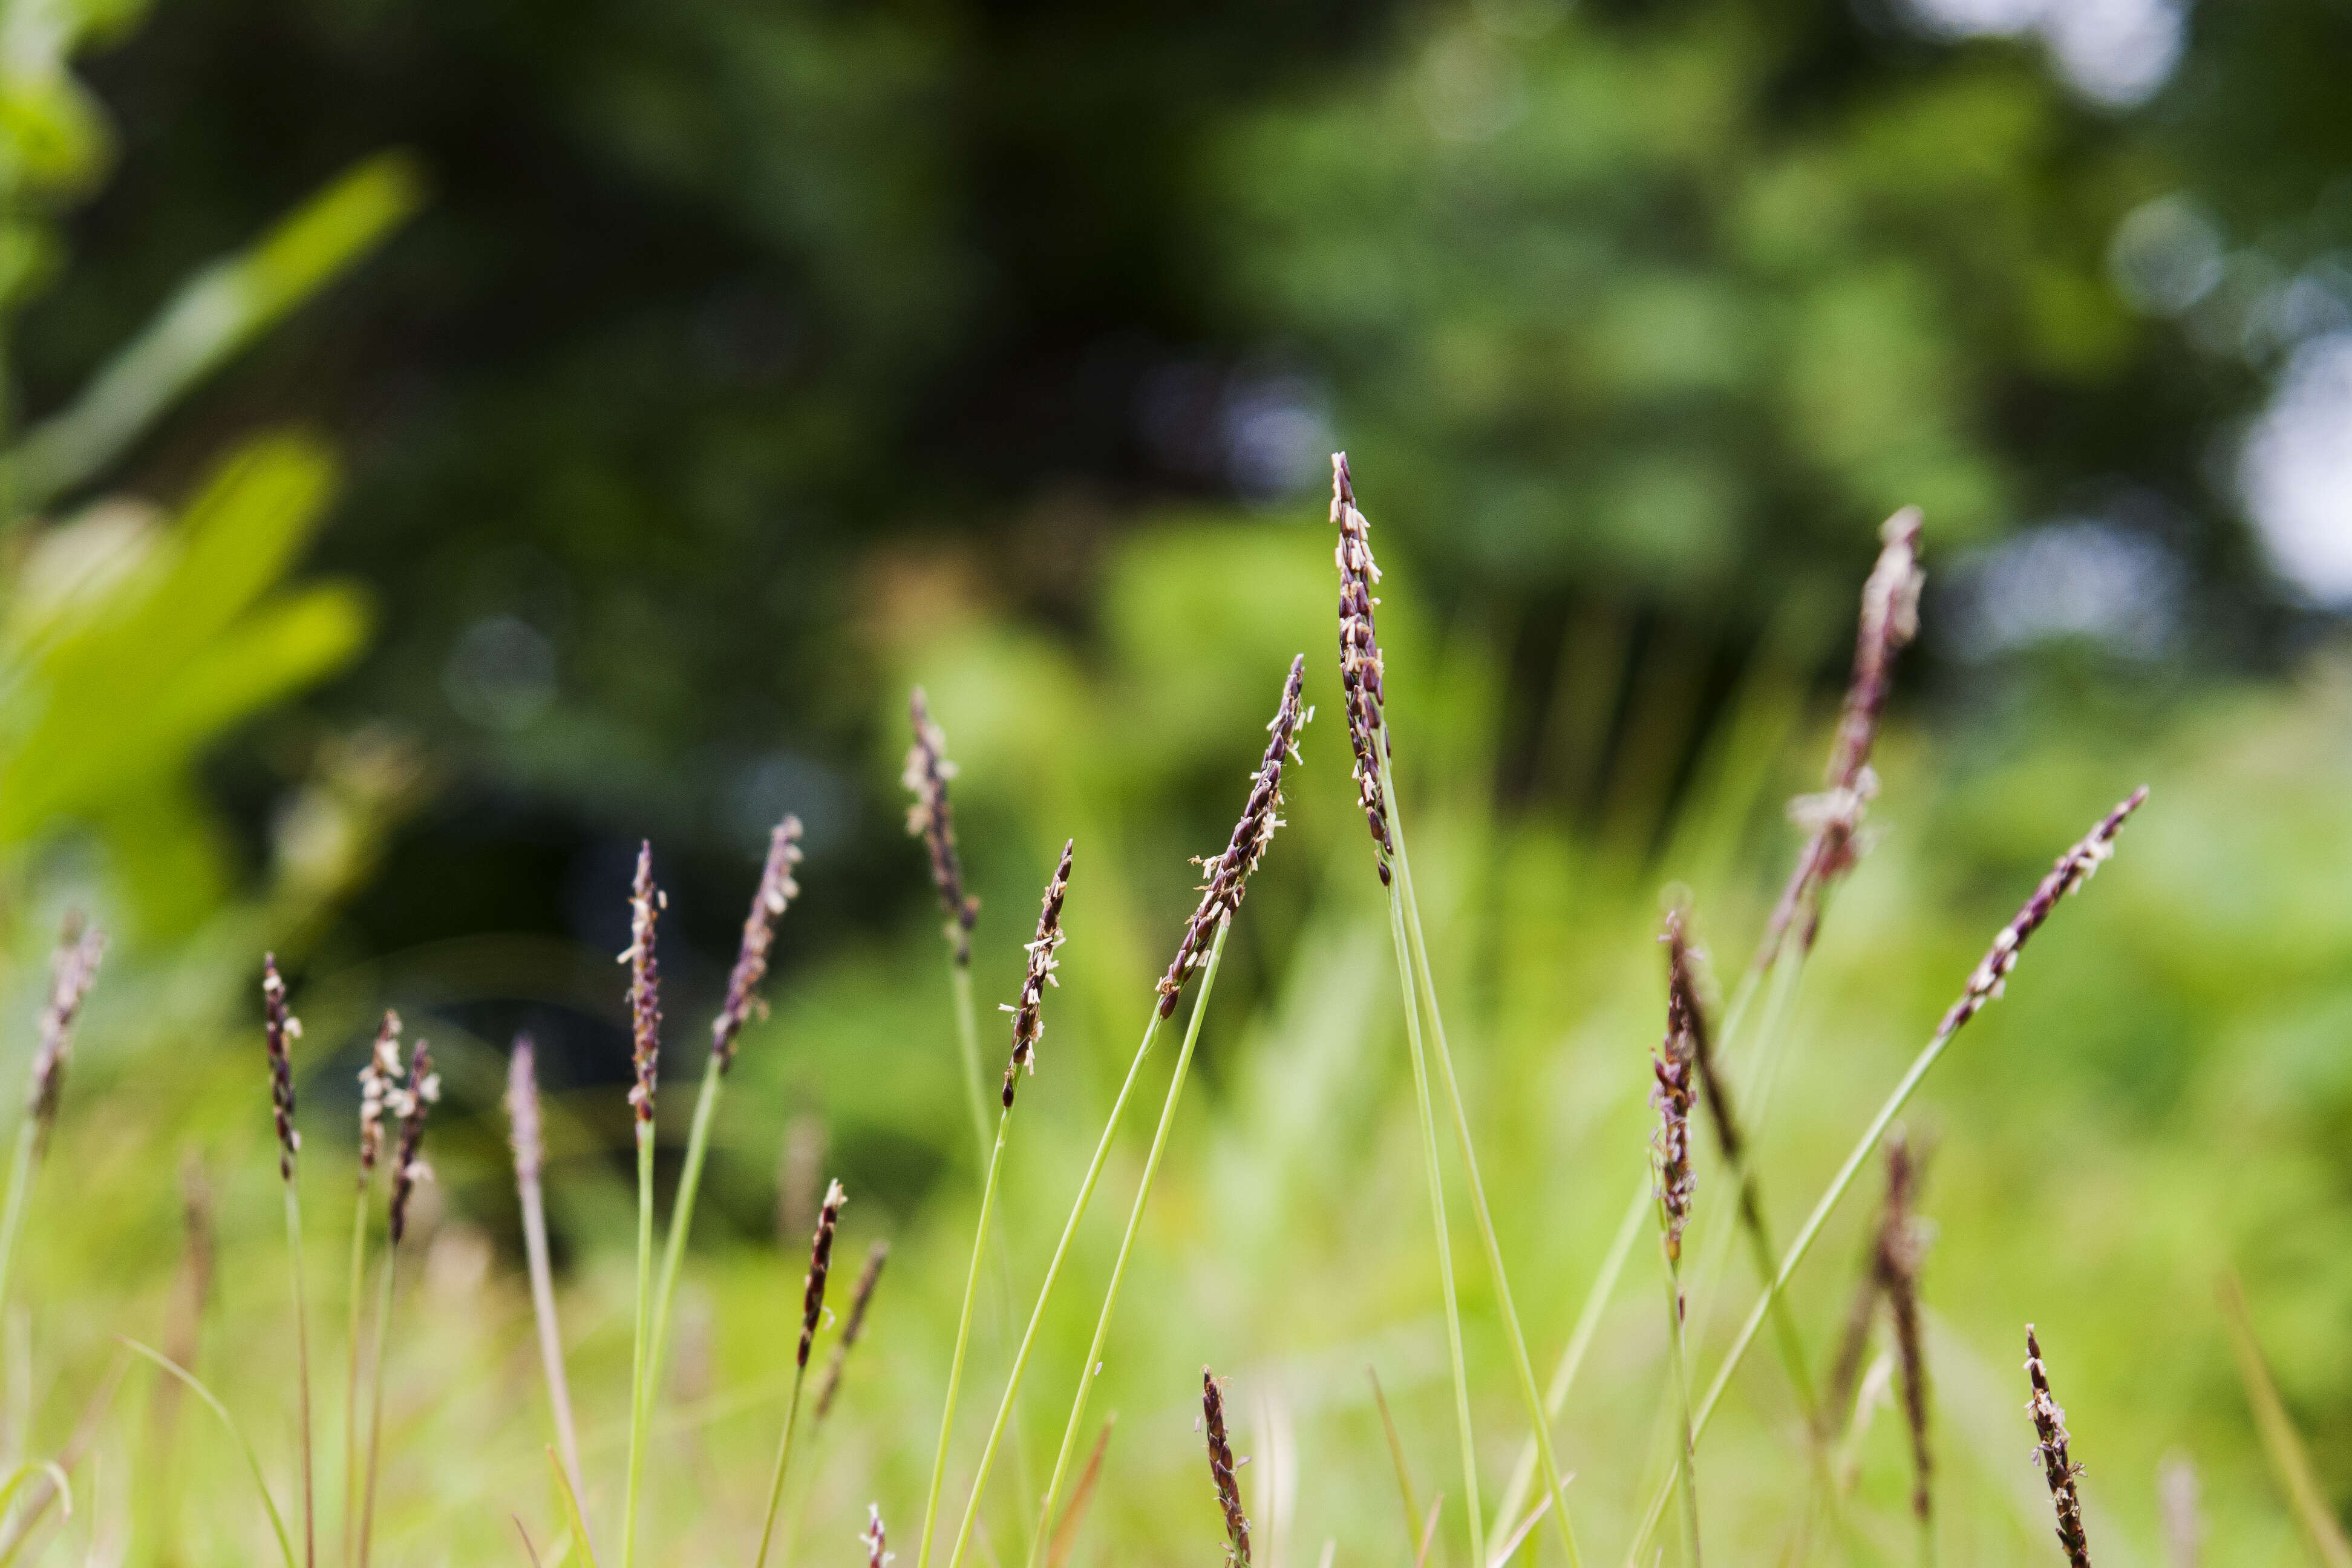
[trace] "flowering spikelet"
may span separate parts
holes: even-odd
[[[888,1241],[877,1240],[872,1247],[854,1288],[851,1305],[842,1333],[834,1349],[815,1404],[815,1414],[820,1420],[827,1414],[839,1389],[847,1354],[862,1334],[863,1325],[879,1278],[888,1257]]]
[[[1913,1510],[1922,1523],[1930,1516],[1932,1457],[1929,1441],[1928,1394],[1920,1327],[1917,1276],[1928,1238],[1927,1227],[1912,1212],[1917,1165],[1907,1139],[1899,1124],[1890,1134],[1887,1144],[1887,1193],[1874,1254],[1874,1275],[1889,1305],[1902,1374],[1905,1405],[1914,1460]]]
[[[1374,611],[1379,600],[1370,591],[1381,576],[1369,544],[1369,522],[1356,504],[1349,463],[1344,452],[1332,455],[1333,484],[1331,521],[1338,533],[1335,556],[1341,582],[1339,611],[1340,669],[1360,802],[1376,847],[1376,868],[1384,886],[1391,881],[1389,834],[1379,766],[1382,744],[1383,668],[1377,638]]]
[[[378,1162],[383,1142],[383,1118],[391,1092],[398,1088],[403,1079],[399,1043],[403,1025],[396,1012],[387,1009],[371,1050],[370,1061],[356,1075],[361,1087],[360,1124],[357,1177],[359,1185],[365,1188]]]
[[[803,1315],[797,1353],[797,1366],[804,1372],[822,1315],[832,1250],[839,1212],[845,1201],[845,1194],[837,1179],[829,1184],[815,1228],[810,1268],[804,1282]]]
[[[1729,1091],[1713,1057],[1711,1033],[1701,997],[1704,954],[1689,939],[1687,910],[1678,906],[1668,910],[1660,940],[1668,950],[1669,1030],[1680,1026],[1687,1038],[1698,1091],[1705,1096],[1716,1127],[1718,1145],[1727,1161],[1737,1161],[1742,1146],[1742,1135],[1729,1100]]]
[[[78,1017],[103,954],[106,939],[96,927],[86,927],[79,913],[68,914],[51,961],[49,993],[39,1019],[39,1041],[30,1071],[27,1104],[37,1142],[45,1142],[57,1116],[65,1068],[70,1060],[73,1035]]]
[[[618,957],[631,967],[628,998],[632,1017],[635,1082],[627,1097],[641,1128],[649,1128],[654,1119],[661,1018],[656,929],[658,910],[667,907],[667,897],[653,884],[650,843],[642,842],[631,889],[631,944]]]
[[[887,1568],[887,1564],[895,1560],[895,1554],[886,1551],[887,1536],[877,1504],[869,1504],[869,1521],[867,1528],[858,1538],[867,1552],[867,1568]]]
[[[1679,918],[1669,915],[1665,938],[1670,949],[1670,979],[1666,1028],[1654,1059],[1654,1083],[1651,1098],[1661,1120],[1654,1140],[1656,1197],[1661,1206],[1664,1251],[1670,1263],[1679,1263],[1683,1234],[1688,1220],[1695,1189],[1688,1122],[1696,1088],[1698,1032],[1704,1027],[1688,981],[1688,962]]]
[[[294,1126],[295,1095],[288,1041],[301,1037],[300,1021],[287,1010],[285,984],[277,969],[273,953],[266,953],[263,992],[265,1013],[265,1038],[272,1076],[272,1104],[279,1145],[281,1178],[291,1183],[300,1142],[299,1132]]]
[[[908,832],[923,839],[929,853],[933,880],[947,918],[946,930],[957,965],[969,967],[971,960],[971,932],[977,918],[978,900],[965,894],[947,786],[958,770],[945,756],[945,733],[930,718],[924,691],[918,686],[911,690],[909,705],[914,741],[906,760],[901,784],[915,796],[908,813]]]
[[[1924,574],[1917,563],[1922,519],[1917,508],[1905,508],[1889,518],[1881,530],[1884,549],[1863,590],[1853,674],[1826,773],[1824,792],[1791,803],[1791,815],[1811,830],[1808,843],[1773,912],[1759,952],[1758,967],[1769,966],[1793,921],[1814,902],[1801,936],[1801,946],[1810,949],[1817,930],[1817,899],[1822,889],[1851,868],[1859,855],[1858,835],[1864,814],[1878,785],[1869,763],[1891,686],[1895,657],[1915,637]]]
[[[1002,1009],[1014,1014],[1011,1058],[1005,1072],[1002,1091],[1003,1108],[1009,1111],[1013,1105],[1017,1074],[1024,1068],[1034,1075],[1035,1047],[1042,1035],[1042,993],[1048,983],[1058,986],[1056,952],[1066,938],[1060,926],[1074,849],[1074,839],[1066,842],[1057,868],[1045,892],[1035,938],[1026,948],[1029,963],[1017,1005],[1007,1005]]]
[[[430,1106],[440,1098],[440,1081],[433,1068],[428,1043],[420,1039],[413,1053],[406,1084],[388,1092],[388,1102],[401,1118],[400,1132],[392,1170],[392,1183],[388,1210],[388,1234],[395,1247],[404,1237],[408,1204],[416,1183],[431,1179],[432,1170],[418,1155]]]
[[[762,874],[743,926],[738,959],[731,973],[724,1004],[713,1023],[713,1050],[722,1074],[731,1067],[740,1031],[754,1015],[765,1016],[766,1005],[758,990],[767,972],[777,921],[799,890],[792,872],[803,858],[800,844],[802,826],[796,816],[787,816],[773,828]]]
[[[2056,1510],[2056,1535],[2071,1568],[2091,1568],[2076,1480],[2082,1468],[2070,1459],[2068,1434],[2063,1424],[2063,1411],[2053,1399],[2033,1325],[2027,1325],[2028,1359],[2024,1364],[2032,1388],[2028,1406],[2038,1437],[2035,1453],[2042,1462]]]
[[[1168,972],[1158,984],[1160,1017],[1172,1016],[1184,981],[1204,962],[1218,923],[1239,909],[1248,879],[1283,821],[1276,814],[1282,802],[1281,779],[1286,759],[1297,760],[1296,733],[1313,715],[1299,706],[1305,663],[1303,653],[1293,659],[1277,710],[1267,727],[1272,737],[1253,779],[1250,794],[1225,849],[1213,859],[1201,862],[1204,870],[1202,896]]]
[[[511,1048],[506,1106],[509,1116],[510,1146],[519,1182],[526,1186],[536,1183],[540,1177],[543,1157],[543,1136],[535,1069],[535,1042],[530,1033],[518,1034]]]
[[[2062,896],[2077,891],[2114,853],[2114,840],[2123,823],[2147,800],[2147,789],[2143,784],[2118,805],[2078,843],[2061,856],[2014,919],[1998,933],[1987,953],[1940,1024],[1936,1037],[1947,1038],[2001,993],[2025,942],[2049,916]]]
[[[1224,1521],[1228,1542],[1228,1560],[1238,1568],[1247,1568],[1251,1561],[1249,1522],[1243,1511],[1237,1486],[1236,1467],[1228,1438],[1221,1387],[1211,1369],[1204,1365],[1202,1374],[1203,1423],[1211,1471]]]

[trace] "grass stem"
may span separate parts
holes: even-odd
[[[917,1568],[929,1563],[934,1539],[938,1510],[983,1263],[1012,1112],[1008,1106],[1001,1115],[992,1151],[986,1165],[980,1209],[952,1353],[934,1464],[927,1493]]]
[[[520,1196],[536,1331],[566,1489],[581,1516],[577,1522],[587,1557],[593,1562],[593,1544],[584,1521],[584,1488],[551,1276],[551,1264],[541,1179],[535,1163],[519,1172]]]
[[[657,1402],[672,1307],[715,1117],[725,1082],[723,1058],[715,1050],[710,1053],[698,1093],[685,1157],[668,1225],[655,1292],[650,1333],[644,1369],[646,1410],[649,1413]]]
[[[311,1387],[309,1355],[307,1304],[301,1242],[301,1224],[298,1185],[291,1178],[283,1183],[285,1212],[295,1318],[303,1526],[304,1568],[315,1568],[316,1558]]]
[[[1551,1513],[1570,1568],[1580,1568],[1580,1555],[1574,1538],[1543,1398],[1538,1387],[1484,1188],[1470,1126],[1455,1074],[1433,983],[1401,819],[1385,729],[1379,756],[1396,874],[1391,903],[1401,899],[1421,995],[1427,1007],[1439,1074],[1461,1146],[1474,1217],[1476,1221],[1531,1426]],[[1465,1495],[1475,1519],[1478,1513],[1475,1487]],[[1485,1563],[1483,1550],[1473,1560]],[[1416,1075],[1421,1075],[1416,1044]]]
[[[1695,1458],[1696,1441],[1687,1364],[1684,1300],[1678,1264],[1669,1263],[1667,1277],[1667,1302],[1669,1310],[1669,1352],[1680,1426],[1680,1443],[1676,1470],[1679,1477],[1685,1560],[1690,1568],[1700,1568],[1701,1555]]]
[[[370,1189],[364,1183],[357,1188],[352,1233],[346,1298],[348,1361],[344,1413],[344,1481],[341,1517],[342,1560],[348,1568],[356,1562],[356,1537],[361,1463],[358,1438],[358,1419],[362,1370],[361,1335]]]
[[[1031,1538],[1028,1563],[1034,1568],[1039,1546],[1051,1536],[1055,1506],[1083,1426],[1087,1403],[1099,1368],[1128,1265],[1172,1126],[1212,993],[1231,918],[1229,914],[1220,919],[1140,1177],[1087,1355],[1080,1367],[1071,1409]]]
[[[370,1430],[367,1447],[359,1539],[359,1568],[367,1568],[372,1560],[372,1540],[380,1464],[386,1358],[389,1327],[395,1301],[397,1242],[388,1244],[381,1271],[373,1339]]]
[[[949,963],[960,1053],[975,1139],[976,1156],[983,1165],[989,1162],[992,1140],[988,1123],[988,1091],[983,1079],[971,976],[968,959],[959,959],[950,942]]]
[[[630,1568],[634,1562],[638,1503],[650,1413],[648,1407],[650,1320],[652,1279],[655,1132],[652,1121],[639,1117],[635,1121],[638,1208],[635,1323],[632,1371],[632,1403],[624,1509],[623,1568]]]
[[[785,1421],[772,1475],[754,1568],[765,1568],[782,1494],[806,1374],[805,1362],[796,1368],[788,1400]]]
[[[0,1310],[5,1309],[30,1185],[35,1173],[38,1137],[36,1123],[29,1115],[21,1119],[12,1159],[11,1171],[5,1209],[0,1209]]]

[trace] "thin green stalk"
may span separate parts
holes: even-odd
[[[991,1137],[988,1126],[987,1094],[982,1068],[972,982],[968,960],[958,961],[951,941],[949,960],[960,1048],[978,1157],[983,1164],[990,1159]]]
[[[715,1049],[709,1057],[696,1101],[686,1154],[670,1216],[655,1297],[648,1351],[643,1369],[645,1409],[649,1413],[657,1402],[672,1307],[715,1116],[725,1081],[723,1059]]]
[[[359,1542],[359,1568],[368,1568],[372,1556],[373,1529],[380,1462],[386,1352],[388,1331],[395,1299],[397,1244],[388,1245],[382,1268],[373,1342],[373,1391]]]
[[[1676,1470],[1680,1478],[1685,1560],[1690,1568],[1700,1568],[1701,1559],[1695,1458],[1696,1434],[1692,1418],[1684,1308],[1679,1265],[1669,1261],[1666,1295],[1670,1319],[1669,1351],[1675,1391],[1680,1416],[1681,1442]]]
[[[1390,891],[1390,921],[1402,996],[1426,1174],[1428,1183],[1455,1403],[1455,1413],[1473,1568],[1485,1565],[1484,1522],[1478,1491],[1474,1436],[1468,1401],[1467,1381],[1435,1123],[1430,1096],[1420,1016],[1404,925],[1401,884],[1392,882]]]
[[[782,1492],[806,1374],[805,1363],[796,1367],[788,1402],[784,1426],[775,1464],[754,1568],[765,1568]]]
[[[1530,1421],[1551,1510],[1570,1568],[1580,1568],[1581,1558],[1575,1541],[1542,1395],[1538,1389],[1523,1331],[1510,1291],[1506,1267],[1484,1190],[1471,1130],[1459,1088],[1437,999],[1402,831],[1384,729],[1379,755],[1397,883],[1400,888],[1421,994],[1428,1008],[1432,1041],[1463,1155],[1472,1205]],[[1484,1563],[1483,1552],[1473,1561]],[[1475,1513],[1475,1493],[1469,1499]]]
[[[14,1153],[5,1210],[0,1210],[0,1310],[5,1309],[13,1271],[13,1265],[30,1186],[36,1169],[37,1130],[31,1116],[21,1119]]]
[[[639,1118],[635,1124],[638,1194],[635,1308],[632,1373],[632,1404],[624,1512],[623,1568],[632,1568],[635,1545],[637,1509],[649,1415],[647,1405],[647,1377],[652,1277],[655,1137],[652,1121]]]
[[[356,1562],[356,1537],[360,1470],[357,1422],[360,1405],[362,1303],[364,1292],[364,1261],[371,1192],[364,1182],[357,1187],[347,1287],[347,1343],[349,1353],[346,1387],[344,1446],[345,1457],[341,1526],[342,1560],[348,1567]]]
[[[918,1564],[928,1563],[933,1542],[937,1515],[982,1267],[1012,1112],[1009,1107],[1001,1114],[992,1152],[986,1165],[980,1211],[952,1353],[939,1438],[925,1505]]]
[[[307,1305],[301,1244],[301,1226],[298,1186],[290,1176],[284,1183],[284,1201],[295,1315],[299,1393],[299,1419],[303,1512],[304,1563],[307,1568],[315,1568],[316,1559],[311,1390],[308,1348]]]
[[[1220,920],[1175,1065],[1085,1361],[1081,1364],[1071,1410],[1030,1543],[1029,1563],[1034,1567],[1038,1548],[1051,1534],[1055,1510],[1083,1424],[1087,1399],[1099,1369],[1127,1267],[1170,1134],[1213,986],[1231,918],[1230,913]],[[977,1487],[964,1523],[967,1532],[979,1502]],[[960,1533],[957,1556],[965,1543]]]

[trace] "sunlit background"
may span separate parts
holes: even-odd
[[[898,1249],[830,1445],[812,1460],[799,1562],[861,1562],[851,1536],[877,1500],[910,1568],[978,1174],[957,1067],[938,910],[898,784],[909,685],[927,688],[952,754],[962,847],[982,904],[976,973],[992,1065],[1046,870],[1078,838],[1064,986],[1007,1187],[1008,1301],[1043,1265],[1192,898],[1191,858],[1223,844],[1291,654],[1312,702],[1288,825],[1237,924],[1095,1404],[1120,1413],[1077,1565],[1206,1560],[1222,1547],[1192,1423],[1204,1360],[1233,1373],[1263,1564],[1403,1563],[1412,1532],[1363,1372],[1378,1369],[1424,1501],[1455,1481],[1449,1386],[1403,1037],[1370,846],[1347,777],[1327,521],[1330,453],[1344,447],[1386,570],[1383,635],[1448,1017],[1536,1360],[1559,1355],[1642,1156],[1662,1005],[1654,924],[1670,887],[1686,889],[1728,992],[1800,842],[1785,801],[1815,787],[1852,652],[1855,597],[1890,511],[1921,507],[1928,588],[1880,763],[1873,850],[1824,926],[1763,1137],[1769,1208],[1790,1231],[1987,941],[2072,839],[2134,784],[2155,789],[2114,868],[2058,917],[1914,1110],[1937,1231],[1927,1272],[1946,1563],[2057,1562],[2021,1409],[2021,1323],[2040,1322],[2106,1564],[2175,1563],[2158,1467],[2186,1459],[2216,1562],[2307,1562],[2214,1302],[2242,1279],[2322,1492],[2352,1508],[2352,13],[2329,0],[1475,0],[1454,5],[817,4],[817,0],[12,0],[0,7],[0,329],[9,389],[0,613],[4,1039],[28,1057],[52,937],[69,907],[111,933],[9,1300],[0,1305],[0,1457],[52,1452],[89,1407],[81,1508],[28,1537],[47,1562],[251,1562],[268,1544],[211,1415],[137,1371],[97,1407],[117,1334],[173,1341],[252,1433],[282,1502],[292,1494],[284,1274],[258,1024],[260,954],[274,949],[308,1026],[299,1065],[322,1363],[340,1400],[350,1130],[373,1020],[386,1005],[441,1054],[415,1309],[392,1351],[386,1565],[516,1561],[559,1531],[500,1109],[506,1047],[537,1035],[554,1121],[548,1175],[594,1512],[616,1516],[630,1333],[625,882],[639,843],[668,890],[663,1192],[770,824],[807,829],[779,952],[717,1133],[647,1516],[649,1562],[749,1560],[807,1236],[824,1179],[852,1193],[843,1247]],[[1651,1248],[1639,1254],[1559,1430],[1593,1561],[1622,1553],[1662,1469],[1664,1344]],[[1706,1500],[1721,1562],[1784,1560],[1804,1493],[1784,1390],[1761,1356],[1709,1438]],[[1149,1110],[1120,1146],[1048,1322],[1019,1427],[1049,1452],[1142,1156]],[[1492,1295],[1457,1215],[1488,1487],[1499,1492],[1524,1433]],[[1853,1532],[1816,1560],[1910,1552],[1899,1411],[1855,1442]],[[1796,1301],[1824,1360],[1878,1199],[1874,1168],[1799,1279]],[[984,1313],[950,1522],[1010,1350]],[[1752,1298],[1727,1252],[1695,1342],[1704,1366]],[[1000,1471],[988,1568],[1024,1549],[1025,1474]],[[208,1290],[184,1201],[219,1239]]]

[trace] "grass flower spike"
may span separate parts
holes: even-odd
[[[901,783],[915,796],[908,813],[908,832],[922,838],[929,854],[932,880],[945,913],[954,963],[964,968],[971,963],[971,933],[978,917],[978,900],[966,894],[947,787],[958,770],[945,755],[945,734],[930,716],[924,690],[919,686],[910,692],[909,708],[914,740],[907,757]]]
[[[775,1463],[754,1568],[766,1568],[795,1433],[807,1367],[815,1333],[822,1320],[832,1252],[839,1214],[847,1198],[840,1183],[836,1179],[828,1184],[813,1238],[810,1267],[804,1279],[801,1329],[783,1429]]]
[[[266,954],[263,984],[265,1043],[270,1066],[272,1106],[278,1145],[281,1179],[292,1183],[301,1139],[295,1126],[296,1097],[288,1043],[301,1037],[301,1022],[288,1011],[286,988],[272,954]]]
[[[656,927],[659,911],[667,907],[667,895],[656,887],[652,879],[650,842],[641,844],[631,890],[631,944],[619,957],[631,969],[628,999],[632,1022],[634,1084],[627,1097],[640,1127],[649,1127],[654,1121],[661,1029],[660,978],[656,950]]]
[[[1017,1004],[1004,1005],[1003,1010],[1014,1014],[1012,1053],[1003,1079],[1001,1100],[1004,1110],[1010,1110],[1014,1101],[1017,1074],[1034,1072],[1036,1046],[1042,1035],[1042,1001],[1044,988],[1049,984],[1058,986],[1056,952],[1066,938],[1060,926],[1072,862],[1074,840],[1066,841],[1056,869],[1045,893],[1034,939],[1025,946],[1029,962]]]
[[[1338,535],[1335,554],[1341,583],[1339,613],[1341,680],[1354,758],[1353,777],[1376,850],[1376,867],[1383,886],[1390,884],[1391,847],[1381,773],[1381,748],[1384,743],[1381,709],[1384,699],[1381,659],[1375,626],[1376,597],[1371,591],[1381,576],[1369,544],[1369,522],[1356,504],[1349,468],[1344,452],[1332,454],[1333,490],[1330,520]]]
[[[2063,1409],[2054,1402],[2033,1325],[2027,1325],[2028,1357],[2024,1364],[2032,1392],[2027,1406],[2037,1436],[2035,1453],[2042,1464],[2053,1499],[2056,1520],[2055,1533],[2070,1568],[2091,1568],[2076,1480],[2083,1468],[2072,1460]]]
[[[761,875],[743,926],[737,961],[731,972],[723,1005],[714,1021],[712,1050],[721,1074],[731,1066],[740,1031],[754,1016],[765,1016],[765,1002],[759,990],[766,974],[777,922],[800,890],[792,873],[803,858],[800,846],[803,828],[797,816],[787,816],[773,828]]]
[[[399,1134],[391,1172],[391,1187],[388,1212],[388,1237],[395,1247],[404,1237],[409,1205],[417,1184],[432,1179],[432,1170],[419,1156],[430,1107],[440,1100],[440,1079],[434,1070],[429,1044],[420,1039],[414,1051],[405,1084],[392,1092],[389,1103],[400,1118]]]
[[[877,1504],[869,1504],[869,1519],[866,1530],[857,1539],[866,1550],[867,1568],[885,1568],[895,1560],[895,1554],[887,1551],[887,1536]]]
[[[839,1391],[848,1354],[861,1336],[868,1309],[889,1253],[887,1240],[878,1240],[873,1245],[853,1289],[851,1302],[841,1336],[834,1347],[815,1404],[814,1417],[820,1421],[827,1415]]]
[[[95,926],[86,926],[79,915],[69,915],[51,960],[49,993],[39,1019],[38,1042],[30,1072],[27,1108],[36,1138],[45,1142],[55,1122],[60,1099],[64,1072],[70,1059],[75,1026],[105,951],[105,936]]]
[[[1249,1521],[1244,1513],[1238,1489],[1235,1461],[1229,1443],[1221,1385],[1210,1368],[1202,1367],[1202,1420],[1211,1473],[1225,1527],[1228,1544],[1227,1560],[1237,1568],[1249,1568],[1251,1558]]]
[[[1927,1385],[1919,1312],[1918,1275],[1928,1238],[1927,1226],[1912,1212],[1918,1162],[1903,1130],[1898,1127],[1887,1141],[1887,1198],[1875,1247],[1874,1268],[1893,1321],[1902,1380],[1906,1422],[1914,1461],[1913,1512],[1923,1529],[1930,1522],[1932,1461]]]
[[[1660,1117],[1653,1140],[1655,1193],[1659,1205],[1665,1254],[1670,1264],[1679,1264],[1684,1233],[1689,1219],[1696,1183],[1691,1159],[1689,1121],[1697,1079],[1698,1035],[1703,1028],[1687,975],[1688,954],[1679,913],[1669,916],[1664,940],[1670,947],[1670,984],[1666,1029],[1653,1059],[1654,1082],[1650,1098]]]
[[[658,914],[667,901],[652,879],[650,841],[642,842],[630,890],[631,943],[618,957],[631,970],[627,996],[632,1026],[634,1082],[626,1099],[634,1112],[638,1202],[635,1294],[632,1363],[632,1406],[624,1501],[622,1568],[633,1568],[636,1541],[635,1521],[651,1411],[654,1374],[653,1226],[656,1110],[661,1022],[656,935]]]

